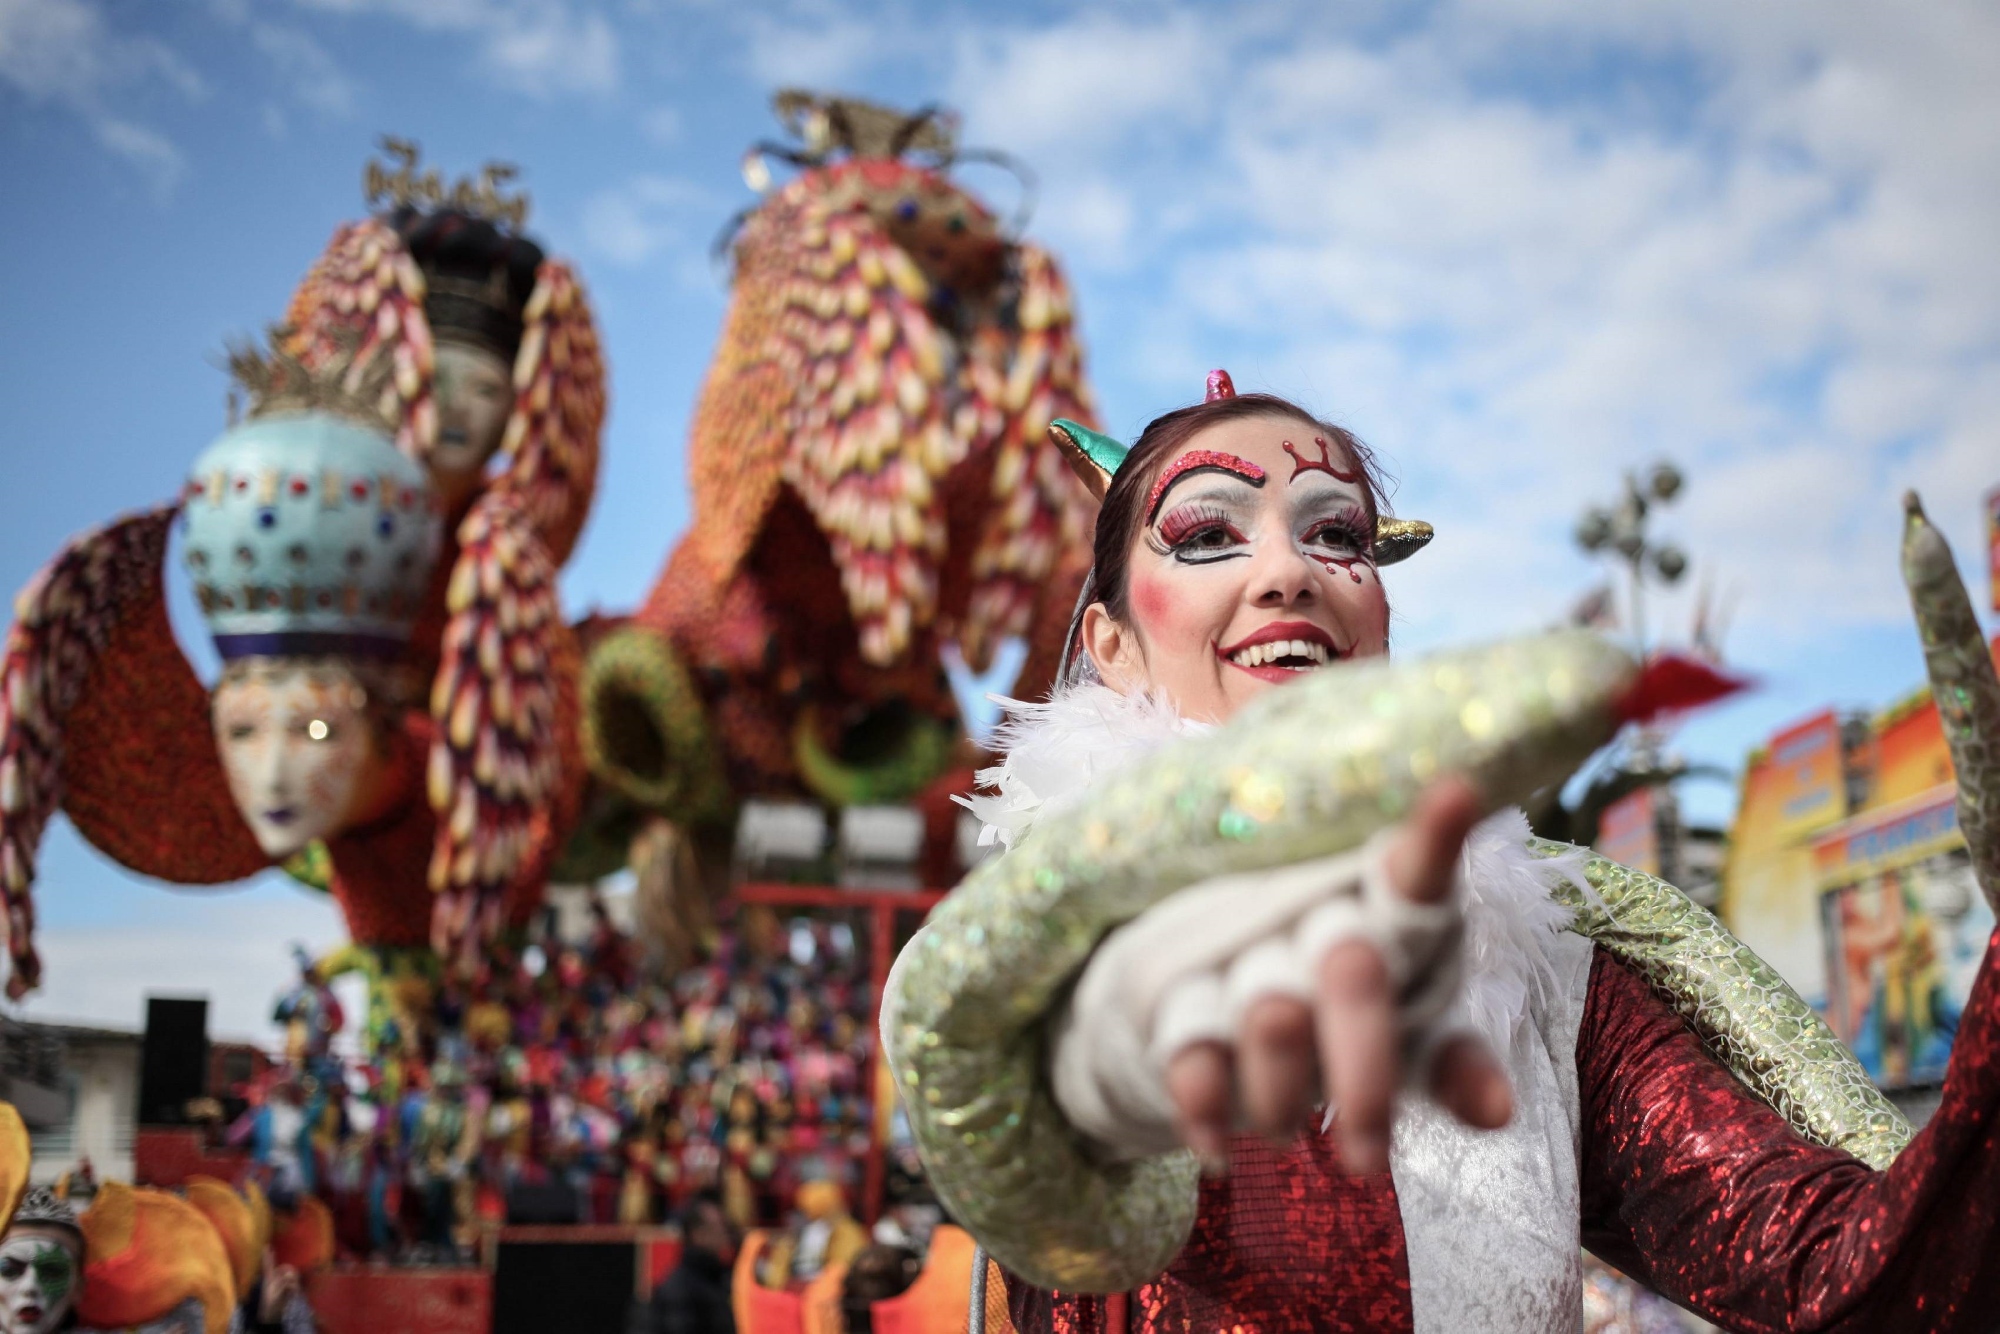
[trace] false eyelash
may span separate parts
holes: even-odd
[[[1213,527],[1223,527],[1240,540],[1225,513],[1218,509],[1196,505],[1171,511],[1159,524],[1159,537],[1162,544],[1170,550],[1179,547],[1191,538]]]
[[[1301,540],[1309,543],[1332,533],[1346,540],[1347,545],[1365,554],[1372,550],[1372,542],[1368,530],[1365,513],[1358,509],[1352,509],[1318,522],[1309,528]]]

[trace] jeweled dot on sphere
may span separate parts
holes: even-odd
[[[386,539],[392,536],[394,532],[394,522],[392,517],[384,514],[379,520],[377,526],[378,533],[382,538]]]
[[[274,527],[277,520],[277,516],[274,510],[266,508],[259,511],[257,521],[260,528],[268,529]]]
[[[307,726],[307,734],[314,741],[325,740],[329,733],[328,724],[322,719],[312,719]]]

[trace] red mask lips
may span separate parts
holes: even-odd
[[[1285,621],[1267,625],[1229,646],[1218,646],[1216,653],[1224,662],[1261,680],[1273,683],[1289,681],[1309,671],[1347,656],[1325,629],[1302,621]]]

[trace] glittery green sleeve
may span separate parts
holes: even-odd
[[[1783,979],[1710,913],[1669,883],[1594,855],[1585,866],[1585,877],[1600,899],[1596,904],[1572,885],[1559,889],[1555,897],[1578,911],[1573,927],[1631,967],[1671,1004],[1716,1056],[1808,1140],[1843,1149],[1877,1169],[1887,1167],[1913,1134],[1909,1122],[1879,1091],[1853,1054]],[[1534,849],[1551,854],[1569,851],[1566,845],[1537,840]]]
[[[1119,1291],[1156,1276],[1181,1248],[1192,1226],[1197,1192],[1196,1164],[1185,1152],[1120,1164],[1101,1161],[1062,1118],[1046,1079],[1046,1025],[1099,940],[1179,888],[1220,875],[1278,867],[1349,850],[1405,814],[1421,789],[1439,773],[1465,773],[1496,808],[1565,776],[1617,729],[1615,702],[1634,679],[1633,660],[1595,636],[1565,631],[1402,664],[1376,660],[1341,665],[1264,696],[1224,727],[1182,739],[1096,785],[1080,808],[1044,817],[1012,850],[972,872],[905,949],[886,989],[883,1022],[885,1050],[930,1181],[953,1213],[1001,1263],[1033,1282],[1072,1291]]]

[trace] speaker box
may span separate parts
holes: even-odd
[[[503,1240],[497,1246],[493,1293],[493,1334],[624,1334],[634,1301],[636,1249],[631,1239],[575,1242]]]
[[[148,997],[146,1026],[142,1051],[137,1119],[141,1125],[179,1125],[187,1123],[186,1104],[206,1094],[209,1045],[206,1030],[207,1000]]]

